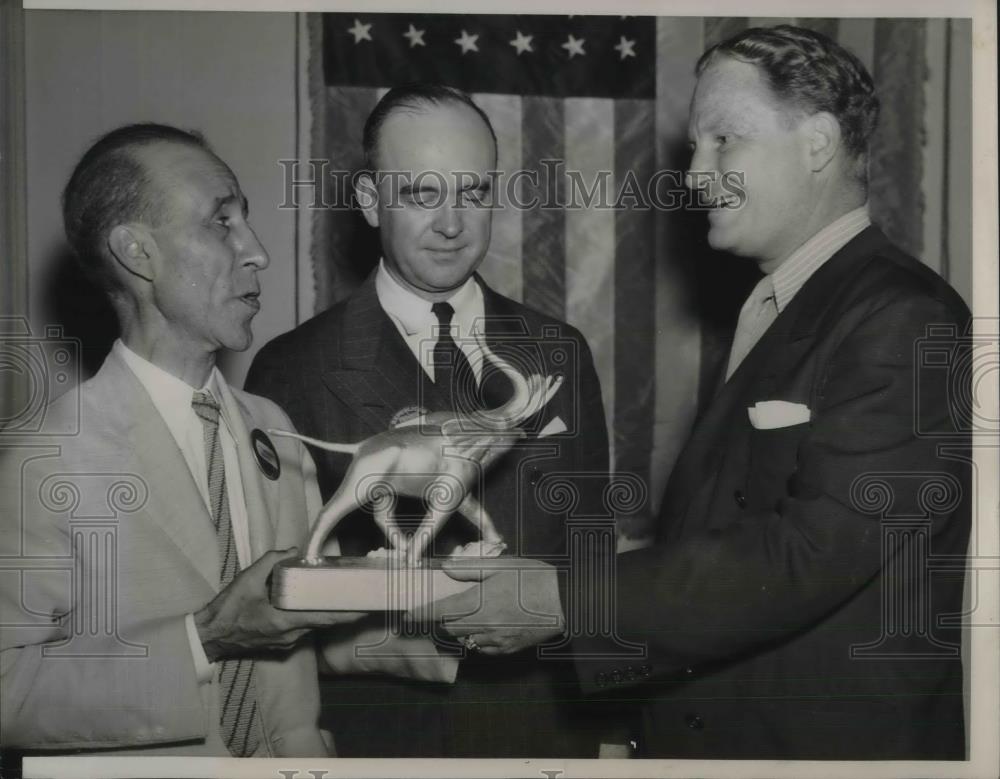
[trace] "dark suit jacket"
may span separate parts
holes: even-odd
[[[962,680],[958,629],[940,624],[939,618],[961,611],[963,572],[970,521],[969,467],[962,457],[969,440],[953,428],[952,389],[961,389],[961,376],[946,363],[963,361],[960,341],[971,316],[963,302],[936,274],[892,246],[874,226],[862,232],[811,277],[708,406],[678,460],[666,489],[655,546],[618,557],[618,630],[626,638],[647,643],[648,658],[629,662],[578,660],[581,681],[592,691],[617,689],[625,696],[646,700],[641,748],[644,755],[685,758],[888,759],[962,759],[964,752]],[[755,430],[746,409],[768,399],[808,405],[812,416],[807,424]],[[599,651],[600,643],[579,640],[576,651]],[[941,335],[924,342],[930,324],[943,325]],[[929,348],[939,356],[937,362],[921,357]]]
[[[532,650],[507,658],[465,657],[455,686],[350,677],[324,680],[324,722],[334,733],[341,756],[596,756],[596,735],[583,706],[564,704],[576,687],[571,663],[538,659]],[[554,560],[563,559],[568,551],[566,514],[545,510],[545,493],[557,489],[555,476],[573,481],[582,491],[576,514],[600,515],[608,468],[608,441],[599,385],[588,346],[579,331],[495,293],[479,279],[484,295],[487,339],[492,349],[528,371],[562,372],[567,380],[545,409],[524,425],[532,435],[496,463],[486,476],[479,495],[508,545],[508,554]],[[387,429],[398,411],[419,405],[431,411],[446,408],[447,400],[429,380],[377,300],[373,275],[351,297],[265,346],[255,358],[246,386],[280,404],[304,434],[339,442],[355,442]],[[357,512],[343,520],[337,531],[344,555],[359,555],[386,543],[368,512]],[[350,461],[348,456],[313,450],[324,500],[337,488]],[[461,516],[453,516],[443,528],[435,548],[439,553],[476,538],[475,528]],[[509,396],[510,385],[498,375],[483,381],[487,407],[498,405]],[[566,433],[538,438],[537,433],[557,415],[568,426]],[[410,504],[410,513],[418,517],[423,509]]]

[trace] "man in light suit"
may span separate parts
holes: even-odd
[[[16,561],[2,572],[2,739],[4,746],[33,751],[111,749],[124,753],[235,756],[328,755],[319,726],[317,671],[311,630],[351,618],[339,614],[278,611],[268,601],[268,576],[276,562],[294,555],[320,505],[312,461],[299,443],[269,440],[260,431],[291,424],[273,402],[230,388],[214,364],[219,350],[248,348],[260,289],[257,275],[269,260],[247,220],[247,202],[232,171],[194,134],[157,124],[120,127],[96,142],[80,160],[63,195],[66,233],[81,261],[107,291],[121,323],[121,336],[97,374],[46,410],[46,430],[80,430],[74,435],[38,435],[7,442],[0,465],[2,506],[1,554]]]
[[[480,327],[490,347],[524,373],[564,374],[565,384],[542,411],[524,423],[529,436],[487,472],[475,490],[513,554],[540,559],[562,558],[568,550],[567,507],[552,508],[559,483],[578,491],[577,514],[593,519],[606,514],[600,501],[608,470],[608,444],[599,384],[587,343],[577,330],[496,293],[475,272],[488,251],[491,228],[491,176],[497,160],[496,140],[488,118],[464,93],[444,86],[417,84],[390,90],[369,115],[363,135],[368,175],[361,177],[359,195],[367,222],[379,230],[383,256],[378,267],[352,296],[262,348],[248,374],[247,388],[279,402],[302,433],[332,441],[355,442],[381,432],[417,407],[431,411],[500,406],[513,388],[500,373],[483,366],[472,333]],[[497,660],[467,652],[453,687],[342,679],[324,680],[324,714],[344,756],[581,757],[597,756],[598,727],[586,711],[563,703],[574,672],[567,661],[541,661],[530,653]],[[345,519],[337,532],[344,554],[361,554],[387,543],[370,515],[359,512]],[[456,514],[435,539],[435,553],[445,555],[455,547],[478,539],[475,526]],[[337,489],[350,459],[342,455],[315,452],[320,484],[325,497]]]
[[[866,154],[879,109],[874,86],[862,63],[834,42],[810,30],[781,26],[747,31],[710,49],[699,61],[689,124],[693,156],[688,183],[705,197],[711,246],[753,259],[764,274],[741,313],[724,381],[697,422],[667,485],[655,546],[618,557],[617,629],[624,638],[647,645],[646,659],[623,662],[600,654],[612,645],[599,639],[573,641],[580,683],[588,690],[645,699],[640,754],[649,757],[771,759],[962,759],[965,753],[959,625],[971,499],[968,435],[950,400],[968,390],[960,372],[939,380],[969,334],[970,312],[956,293],[934,272],[893,246],[868,217]],[[509,575],[491,575],[478,590],[437,604],[442,611],[479,610],[472,619],[496,626],[487,630],[456,619],[450,631],[471,637],[488,653],[518,650],[558,634],[556,629],[512,630],[523,609],[558,616],[579,593],[558,586],[554,569],[537,565],[530,588]],[[946,357],[934,364],[920,359],[925,346]]]

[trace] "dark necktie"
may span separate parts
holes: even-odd
[[[478,390],[475,375],[469,362],[451,334],[451,324],[454,314],[454,308],[447,302],[440,302],[432,304],[432,311],[439,321],[439,334],[433,353],[434,375],[434,383],[448,400],[451,409],[457,411],[471,412],[479,408]]]
[[[258,710],[254,663],[251,658],[224,659],[218,663],[221,706],[220,715],[220,731],[223,741],[233,756],[242,757],[253,755],[261,744],[261,725]],[[232,530],[226,486],[223,454],[219,434],[220,406],[210,393],[198,391],[193,394],[192,407],[203,424],[211,513],[217,536],[220,565],[220,583],[223,588],[232,582],[239,570],[237,552]]]

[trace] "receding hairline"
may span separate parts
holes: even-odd
[[[727,51],[712,50],[710,57],[700,63],[696,73],[699,82],[705,74],[714,66],[719,66],[727,61],[744,65],[752,69],[759,83],[763,88],[770,102],[769,107],[786,115],[789,119],[800,118],[808,113],[804,107],[786,98],[775,89],[767,72],[760,64]]]
[[[385,126],[398,115],[425,116],[437,110],[451,108],[461,109],[477,119],[492,142],[495,161],[499,157],[499,143],[494,130],[488,121],[473,107],[467,104],[457,97],[449,97],[433,98],[429,96],[415,95],[405,101],[392,106],[383,117],[374,140],[373,156],[375,160],[379,159]]]
[[[209,148],[173,139],[162,139],[128,148],[127,152],[143,170],[147,181],[144,196],[148,203],[157,203],[162,210],[166,210],[168,201],[167,195],[172,187],[185,181],[185,172],[178,170],[174,163],[179,162],[177,158],[155,161],[150,159],[151,153],[158,149],[172,149],[182,158],[186,155],[188,159],[221,171],[230,179],[242,197],[243,193],[235,174],[229,166]]]
[[[166,149],[175,150],[176,154],[181,155],[187,154],[191,159],[200,159],[210,161],[211,165],[225,171],[230,178],[236,179],[235,173],[215,152],[206,147],[173,139],[162,139],[140,144],[124,147],[123,151],[131,155],[134,161],[142,166],[147,173],[152,172],[153,166],[149,158],[151,153],[159,149]],[[173,168],[168,167],[165,172],[169,173],[173,172]]]

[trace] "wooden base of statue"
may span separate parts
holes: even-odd
[[[398,558],[382,557],[326,557],[321,564],[311,564],[301,560],[284,561],[275,566],[272,576],[271,601],[278,608],[289,610],[363,611],[404,611],[467,590],[477,583],[452,579],[441,568],[441,561],[433,558],[424,560],[417,567],[406,567]]]

